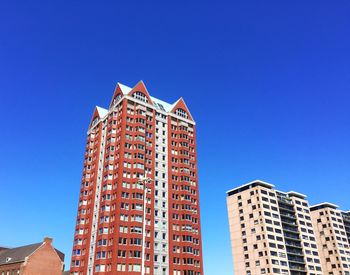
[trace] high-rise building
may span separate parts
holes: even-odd
[[[340,211],[337,205],[325,202],[325,203],[318,204],[310,207],[313,225],[315,229],[317,242],[320,252],[322,267],[324,274],[331,275],[350,275],[350,244],[349,240],[350,226],[349,212]]]
[[[285,193],[274,189],[274,185],[261,181],[257,180],[231,190],[227,192],[227,201],[234,269],[234,274],[247,275],[267,274],[316,275],[322,275],[322,269],[314,231],[312,224],[308,201],[305,195],[293,191]]]
[[[130,274],[199,275],[203,273],[196,149],[196,136],[195,123],[183,99],[170,104],[150,96],[142,80],[133,89],[118,83],[108,109],[96,107],[88,129],[83,171],[75,230],[70,273],[75,275],[86,274]]]
[[[257,180],[227,191],[227,201],[233,259],[235,274],[250,275],[261,274],[322,275],[350,275],[350,211],[339,211],[337,206],[331,203],[322,203],[310,207],[305,195],[293,191],[285,193],[274,189],[274,185]]]

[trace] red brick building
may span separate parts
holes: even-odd
[[[25,275],[61,275],[64,269],[64,254],[56,249],[52,245],[52,239],[46,237],[43,242],[15,248],[0,248],[0,275],[18,275],[16,274]]]
[[[142,80],[135,87],[130,88],[121,84],[117,84],[108,110],[96,106],[88,131],[74,240],[70,273],[75,275],[86,274],[128,274],[199,275],[203,273],[196,149],[196,134],[195,123],[183,99],[170,104],[150,96]]]

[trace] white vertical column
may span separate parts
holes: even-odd
[[[157,214],[154,221],[155,222],[154,226],[156,235],[154,239],[154,253],[157,259],[154,263],[154,275],[169,275],[168,235],[169,236],[168,228],[169,224],[168,219],[168,148],[167,122],[166,115],[159,112],[156,116],[156,128],[158,132],[156,135],[156,145],[155,171],[156,173],[154,186],[155,190],[155,211]],[[165,261],[162,261],[164,257]]]
[[[103,173],[104,161],[106,138],[106,132],[107,124],[102,126],[101,140],[100,147],[99,160],[98,165],[98,169],[96,185],[93,212],[93,217],[91,231],[91,235],[89,251],[88,266],[88,275],[94,274],[94,255],[96,243],[96,239],[98,228],[98,224],[100,205],[100,198],[101,188]],[[102,121],[102,119],[100,123],[104,123],[108,120]]]

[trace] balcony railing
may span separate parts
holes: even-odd
[[[302,248],[301,244],[297,242],[286,241],[286,246],[290,246],[296,248]]]
[[[285,249],[287,250],[287,254],[291,254],[301,256],[303,256],[302,250],[300,249],[296,249],[288,247]]]
[[[287,238],[296,240],[300,241],[299,235],[297,234],[292,234],[284,232],[284,237]]]
[[[294,256],[288,255],[288,261],[290,262],[294,262],[300,264],[305,264],[302,256]]]
[[[306,271],[305,268],[306,267],[302,265],[290,264],[289,265],[290,270],[302,271]]]
[[[283,223],[293,226],[297,226],[297,225],[296,221],[295,221],[288,219],[283,218],[281,219],[282,223]]]
[[[283,225],[283,231],[288,231],[294,233],[299,233],[295,225],[295,227],[293,226],[287,225]]]
[[[291,201],[285,198],[283,198],[279,196],[276,198],[278,198],[278,202],[286,204],[292,206],[293,205]]]
[[[287,213],[282,211],[280,214],[281,216],[290,218],[296,220],[296,219],[295,215],[294,215],[289,212]]]

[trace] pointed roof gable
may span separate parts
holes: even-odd
[[[109,107],[111,107],[113,103],[115,98],[120,95],[122,96],[125,95],[129,94],[132,89],[129,87],[122,84],[118,82],[114,91],[114,93],[111,101]]]
[[[131,96],[136,92],[138,91],[143,93],[146,97],[148,101],[149,104],[153,105],[153,102],[145,85],[143,81],[141,79],[132,89],[128,94],[130,96]]]
[[[114,91],[114,92],[110,105],[111,108],[113,101],[119,94],[132,96],[133,92],[139,91],[145,94],[146,97],[150,104],[154,106],[159,110],[167,112],[171,111],[174,105],[175,104],[170,104],[166,102],[151,96],[150,95],[143,81],[141,80],[132,88],[129,87],[118,82]]]
[[[118,85],[123,93],[125,95],[129,94],[132,89],[132,88],[129,87],[118,82]]]
[[[120,95],[121,96],[123,96],[123,92],[119,83],[117,83],[117,84],[114,91],[111,101],[109,105],[109,109],[113,104],[114,102],[116,97]]]
[[[172,106],[172,108],[170,112],[176,114],[176,110],[179,109],[184,109],[182,110],[186,111],[187,115],[188,115],[188,119],[193,121],[193,118],[185,102],[182,97],[180,99],[175,102]]]
[[[91,127],[93,123],[96,119],[100,119],[105,117],[108,113],[108,110],[105,109],[98,106],[96,106],[94,110],[94,111],[93,115],[91,119],[90,126]]]
[[[107,115],[108,111],[108,110],[105,109],[98,106],[96,106],[96,109],[101,119],[102,118],[103,118]]]

